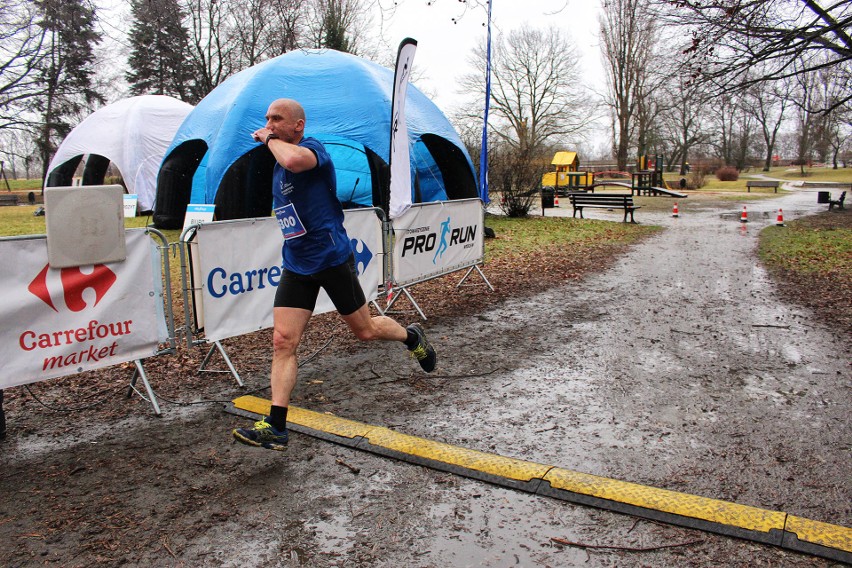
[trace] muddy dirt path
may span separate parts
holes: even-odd
[[[755,257],[756,233],[783,207],[787,219],[819,210],[814,192],[801,192],[749,206],[752,222],[739,224],[740,205],[714,207],[680,202],[681,218],[659,213],[636,214],[640,222],[663,224],[668,230],[634,247],[612,270],[523,300],[504,303],[471,318],[432,318],[425,324],[439,348],[439,367],[433,377],[420,374],[395,346],[369,345],[337,357],[327,350],[301,370],[298,405],[466,447],[635,482],[787,512],[852,527],[852,428],[849,421],[850,379],[848,338],[839,337],[806,311],[783,304]],[[0,565],[102,565],[435,567],[452,566],[832,566],[828,561],[749,542],[661,524],[530,495],[344,448],[297,434],[284,454],[231,444],[229,429],[247,423],[212,404],[167,408],[160,419],[138,410],[109,425],[87,416],[50,415],[40,433],[15,438],[0,447],[0,541]],[[224,379],[204,391],[205,397],[229,399],[241,393]],[[555,545],[553,537],[612,549],[587,549]],[[245,376],[248,390],[266,385],[266,375]]]

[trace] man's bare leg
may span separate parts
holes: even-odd
[[[305,328],[312,315],[311,311],[298,308],[275,307],[273,311],[273,354],[270,380],[271,386],[272,408],[269,416],[256,423],[253,428],[240,428],[233,431],[234,438],[243,443],[275,450],[285,450],[288,439],[286,424],[287,415],[291,394],[296,385],[298,365],[296,353]]]
[[[271,372],[271,391],[272,406],[288,407],[291,394],[296,385],[298,368],[297,351],[304,331],[311,317],[312,312],[299,308],[277,307],[273,309],[273,352]]]
[[[391,318],[384,316],[370,316],[369,305],[365,304],[351,314],[342,317],[359,340],[365,341],[380,340],[403,342],[420,364],[422,369],[427,372],[433,371],[436,364],[436,354],[434,349],[426,338],[423,328],[418,324],[412,324],[405,328]]]
[[[371,317],[368,305],[364,304],[363,306],[351,314],[345,316],[341,316],[359,340],[365,341],[380,340],[404,342],[408,336],[406,329],[390,317],[382,316]]]

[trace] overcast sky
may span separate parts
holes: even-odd
[[[459,102],[457,82],[461,76],[472,71],[468,60],[474,47],[485,43],[487,14],[483,5],[471,8],[458,0],[397,0],[395,12],[388,8],[394,4],[393,0],[380,0],[379,4],[386,8],[374,20],[374,26],[386,49],[394,52],[400,40],[407,36],[418,40],[418,47],[415,57],[415,74],[417,86],[426,92],[441,109],[448,113]],[[581,54],[580,67],[586,79],[585,83],[602,90],[604,75],[601,64],[598,28],[599,0],[492,0],[492,34],[508,32],[525,24],[535,28],[544,28],[552,24],[567,32]]]
[[[367,0],[366,4],[372,7],[372,35],[379,43],[379,59],[386,64],[393,61],[400,41],[405,37],[411,37],[419,41],[415,61],[416,85],[426,92],[442,110],[448,113],[459,100],[457,81],[464,74],[473,71],[468,61],[474,47],[485,43],[487,16],[484,5],[486,0],[461,1],[457,0]],[[568,32],[581,55],[580,66],[589,85],[603,85],[603,73],[600,62],[600,50],[597,31],[600,0],[492,0],[492,33],[507,32],[526,23],[537,29],[555,25]],[[109,39],[101,45],[102,51],[119,66],[126,65],[126,31],[129,27],[129,2],[117,0],[97,0],[101,10],[100,26]],[[116,42],[124,44],[122,49],[116,49]]]
[[[458,82],[462,76],[475,71],[469,61],[473,48],[485,43],[487,17],[484,0],[364,0],[371,9],[371,32],[367,38],[368,50],[382,64],[392,67],[400,41],[408,36],[419,41],[414,63],[414,83],[450,117],[464,98],[459,91]],[[601,10],[601,0],[492,0],[492,34],[505,33],[527,24],[534,28],[545,28],[553,24],[567,33],[580,55],[579,67],[583,75],[583,87],[603,93],[605,81],[600,52],[598,16]],[[129,2],[122,0],[96,0],[100,8],[100,27],[107,38],[98,49],[106,61],[104,73],[112,86],[124,86],[106,94],[109,103],[129,96],[123,76],[129,52],[126,35],[130,25]],[[584,131],[587,148],[597,148],[602,142],[606,130],[599,121]]]

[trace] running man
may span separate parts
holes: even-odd
[[[320,288],[324,288],[340,315],[359,340],[398,341],[404,343],[424,371],[432,372],[436,365],[436,354],[421,325],[416,323],[405,328],[392,319],[384,316],[372,317],[357,276],[350,240],[343,225],[344,213],[336,192],[336,174],[332,160],[321,142],[304,134],[306,117],[301,105],[292,99],[279,99],[271,102],[266,115],[267,125],[252,134],[253,139],[265,144],[276,159],[273,175],[273,207],[284,237],[282,252],[284,270],[275,297],[273,311],[273,350],[271,376],[272,405],[270,415],[255,423],[253,427],[232,430],[234,437],[242,443],[274,450],[284,450],[288,440],[286,423],[291,394],[297,382],[297,350],[304,331],[312,315]]]

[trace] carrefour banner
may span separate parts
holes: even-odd
[[[465,268],[482,262],[484,254],[484,240],[483,236],[484,216],[481,202],[478,198],[420,204],[413,206],[401,216],[393,220],[394,243],[393,248],[393,270],[394,282],[398,285],[404,285]]]
[[[282,274],[281,248],[283,241],[281,229],[275,217],[207,223],[200,225],[196,237],[197,246],[192,249],[198,256],[200,270],[193,274],[193,288],[201,289],[201,305],[195,304],[196,311],[203,310],[204,331],[207,341],[215,341],[273,327],[272,311],[275,293]],[[382,225],[374,208],[346,210],[344,222],[354,254],[360,282],[368,301],[376,299],[382,276]],[[314,313],[325,313],[336,309],[322,290]]]
[[[5,268],[0,273],[0,286],[3,292],[0,304],[1,337],[0,350],[0,388],[26,384],[149,357],[157,353],[159,344],[169,338],[164,314],[160,254],[155,242],[141,229],[126,230],[126,259],[122,262],[56,269],[48,265],[46,237],[0,240],[0,261]]]

